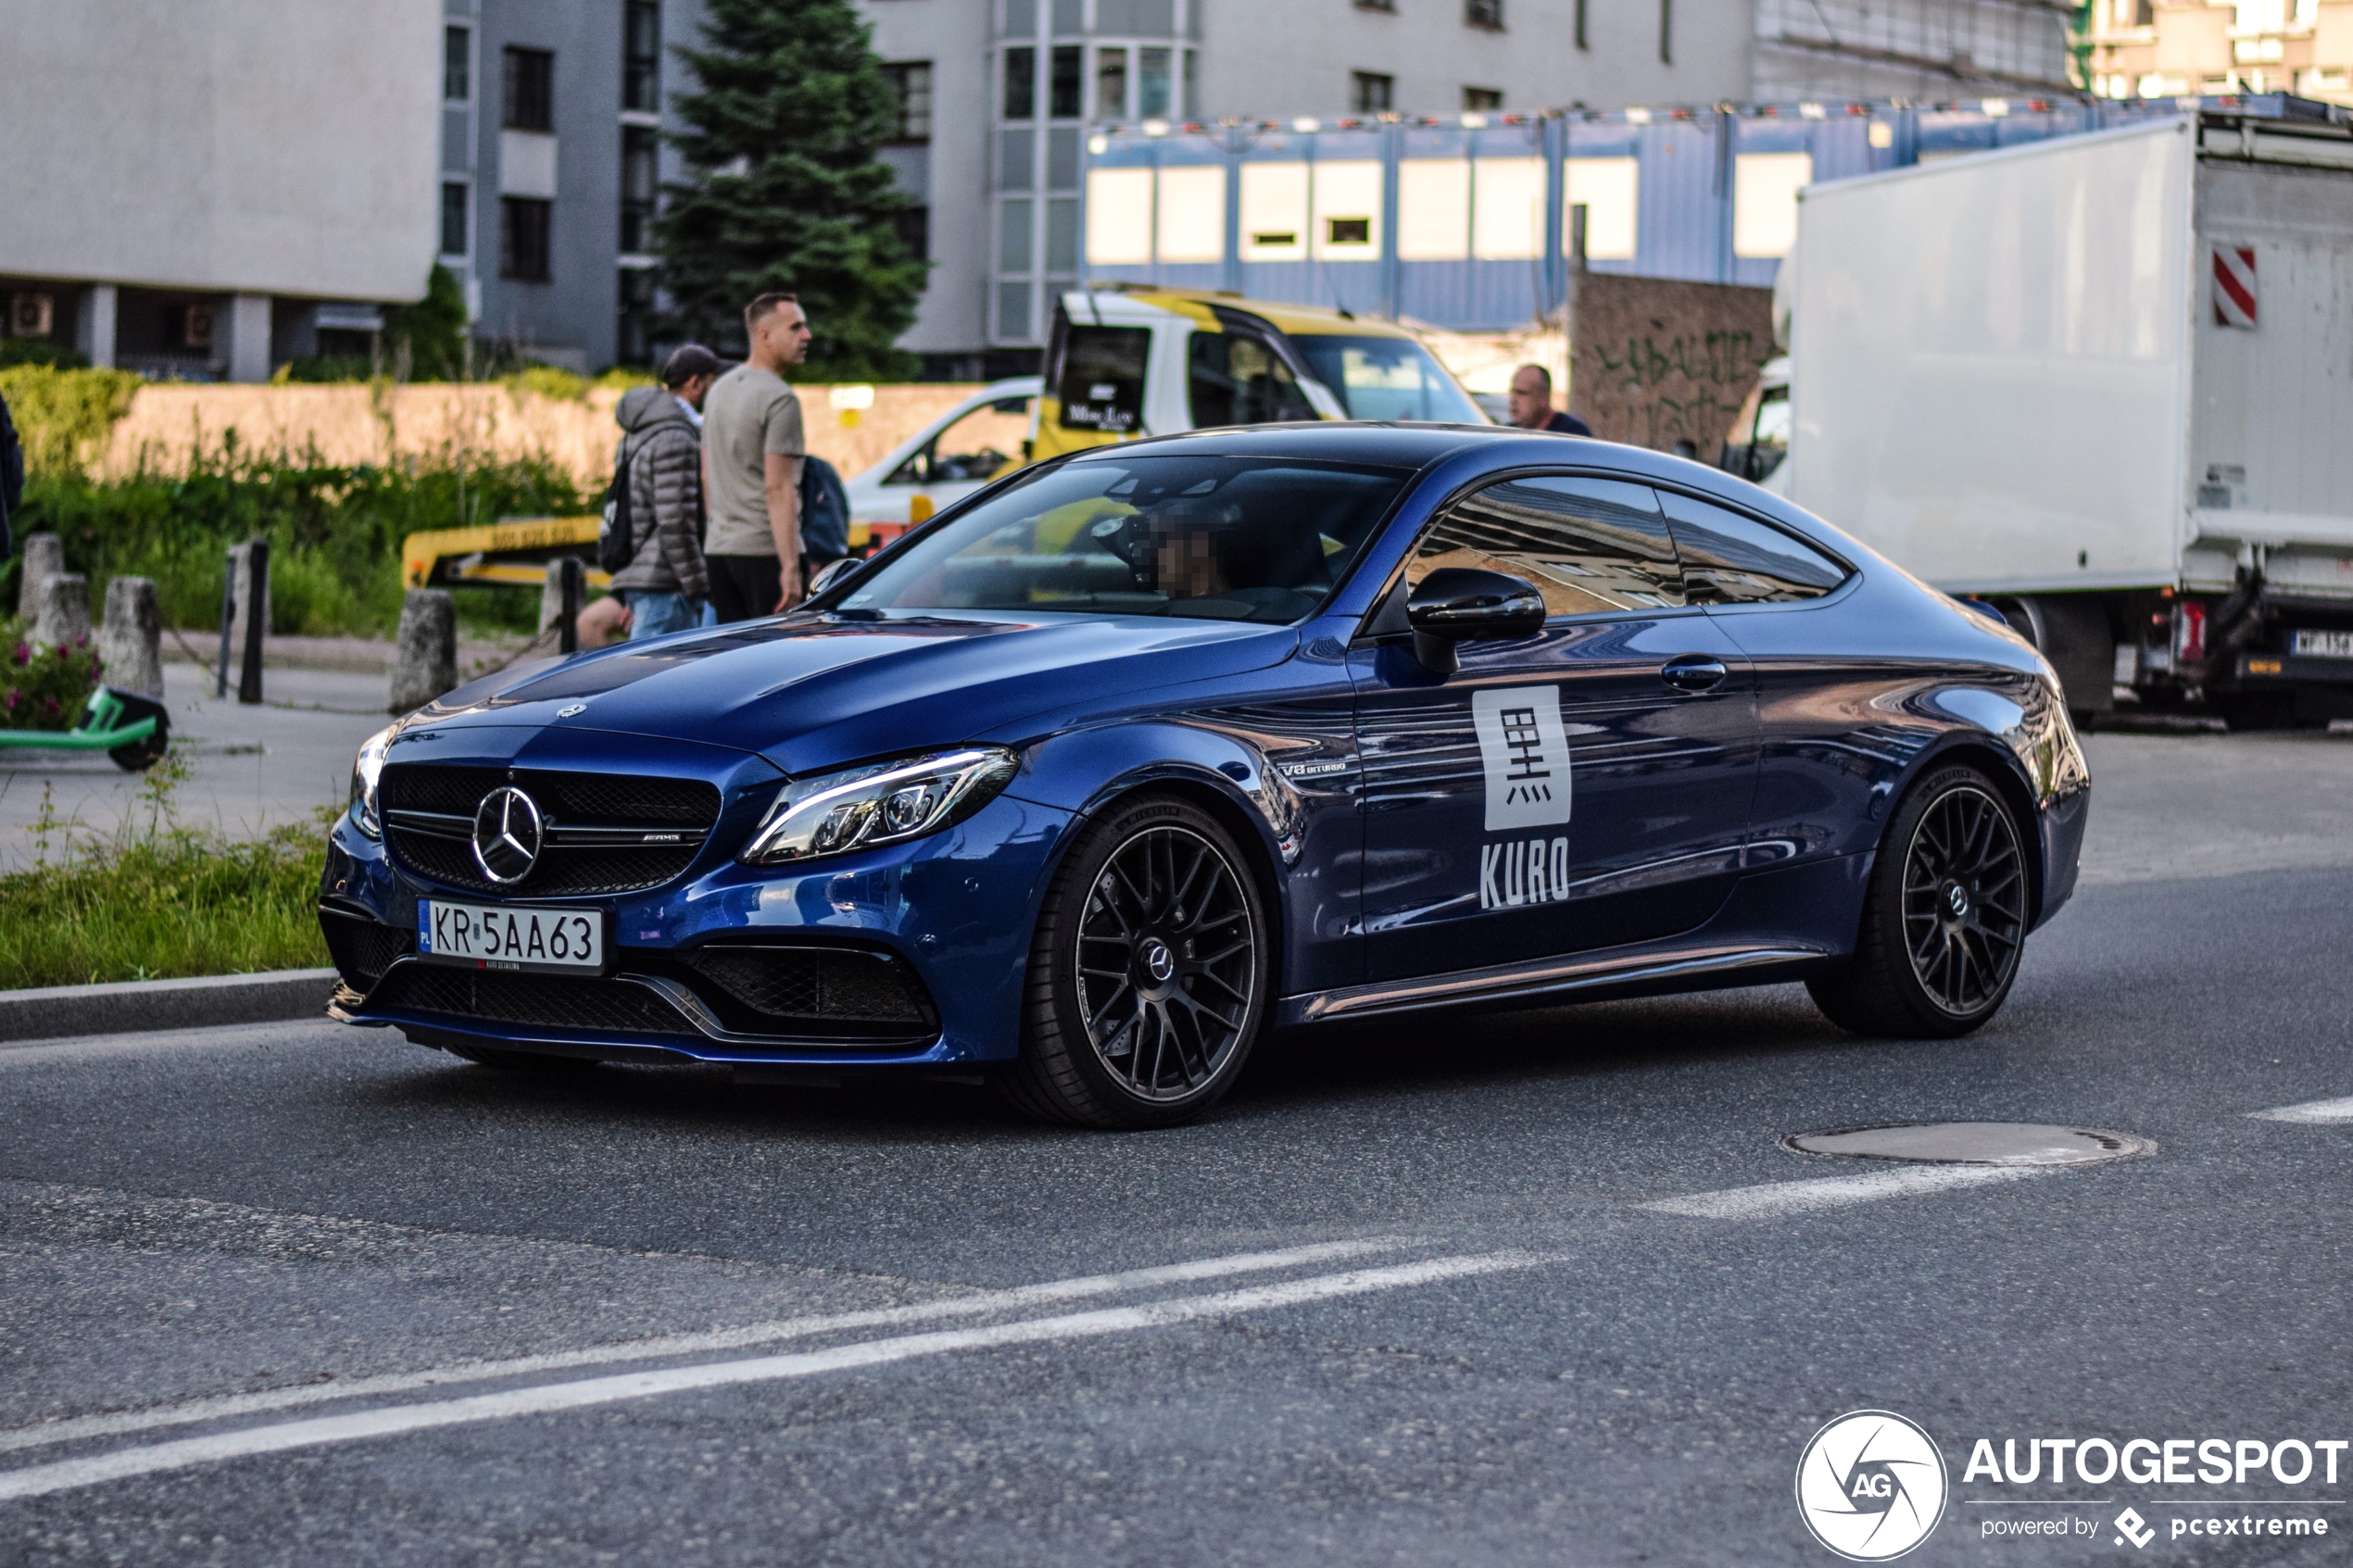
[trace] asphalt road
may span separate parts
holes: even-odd
[[[1840,1035],[1791,987],[1340,1032],[1285,1042],[1209,1122],[1123,1137],[1038,1129],[950,1085],[884,1093],[742,1086],[701,1071],[500,1075],[377,1033],[295,1024],[0,1048],[0,1563],[1832,1563],[1801,1524],[1792,1477],[1810,1434],[1847,1411],[1884,1408],[1925,1426],[1950,1466],[1950,1505],[1910,1562],[2339,1562],[2353,1555],[2353,1450],[2325,1481],[2085,1485],[1963,1477],[1975,1439],[2351,1439],[2353,1122],[2259,1120],[2249,1113],[2353,1095],[2353,737],[2095,736],[2092,884],[2032,945],[2013,1002],[1963,1043],[1885,1045]],[[1778,1137],[1855,1123],[1932,1119],[2063,1122],[2153,1138],[2148,1157],[1935,1188],[1951,1170],[1799,1157]],[[2223,1514],[2329,1520],[2329,1537],[2171,1536]],[[2069,1520],[2066,1538],[1987,1534],[1994,1519]],[[2109,1522],[2128,1504],[2158,1532],[2136,1549]]]

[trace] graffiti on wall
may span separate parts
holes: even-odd
[[[1736,415],[1756,383],[1760,368],[1771,358],[1770,290],[1589,273],[1580,282],[1576,316],[1572,408],[1603,438],[1669,452],[1684,448],[1705,462],[1714,460]]]

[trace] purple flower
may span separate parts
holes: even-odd
[[[20,667],[29,663],[31,657],[31,651],[28,643],[21,641],[15,646],[13,654],[14,662]]]

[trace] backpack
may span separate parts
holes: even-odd
[[[837,470],[824,459],[812,456],[805,457],[799,487],[800,539],[803,554],[820,561],[841,558],[849,554],[849,496]]]
[[[598,540],[598,566],[609,574],[624,571],[635,558],[635,545],[631,509],[629,472],[635,455],[624,437],[613,478],[607,490]]]

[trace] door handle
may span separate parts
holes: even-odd
[[[1667,661],[1661,669],[1662,678],[1667,685],[1679,691],[1694,694],[1708,691],[1723,681],[1728,673],[1727,666],[1720,660],[1705,655],[1692,654],[1679,656]]]

